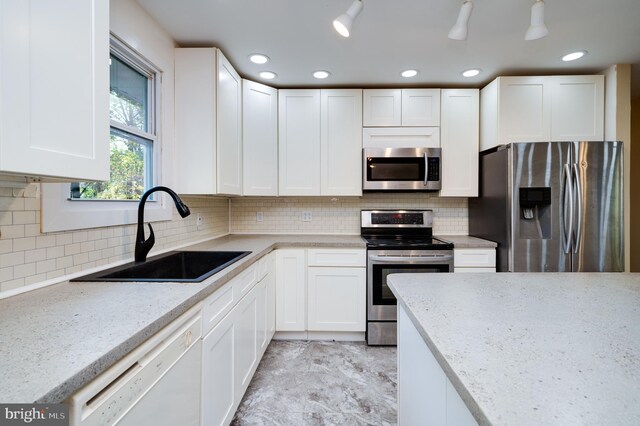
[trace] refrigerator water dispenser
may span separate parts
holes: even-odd
[[[551,238],[551,187],[521,187],[519,190],[519,201],[521,213],[520,218],[520,238],[529,239],[547,239]]]

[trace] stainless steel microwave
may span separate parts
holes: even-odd
[[[441,148],[363,148],[363,191],[437,191],[441,189]]]

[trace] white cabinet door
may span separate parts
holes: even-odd
[[[442,150],[442,186],[439,196],[468,197],[478,197],[479,131],[479,89],[443,89],[441,95],[441,114],[440,143]]]
[[[362,154],[362,89],[342,89],[328,90],[322,89],[321,94],[321,191],[321,195],[343,195],[362,196],[362,172],[361,168]]]
[[[266,312],[267,320],[267,325],[268,345],[275,333],[276,325],[276,282],[275,259],[275,252],[273,252],[268,255],[267,263],[268,261],[268,272],[264,279],[267,288],[266,301],[267,307]]]
[[[243,195],[264,196],[278,196],[278,112],[277,89],[247,80],[243,80],[243,100],[242,104],[243,118]]]
[[[306,331],[306,280],[305,249],[278,249],[276,252],[276,331]]]
[[[586,75],[584,76],[555,76],[551,78],[552,97],[551,120],[551,141],[604,141],[604,75]]]
[[[236,356],[236,327],[234,321],[234,311],[223,319],[203,340],[202,348],[203,352],[202,401],[202,425],[229,425],[235,413],[236,407],[239,402],[236,398],[234,369]]]
[[[436,148],[440,147],[440,127],[388,127],[386,128],[363,128],[363,148],[367,148],[420,147]]]
[[[256,343],[257,358],[258,362],[264,352],[270,341],[268,333],[267,308],[267,281],[264,279],[257,284],[253,291],[256,292],[256,302],[257,308],[256,331],[257,345]]]
[[[498,123],[499,127],[499,144],[527,141],[532,142],[549,141],[551,136],[551,86],[549,80],[544,77],[500,77],[499,92],[499,101],[498,105],[499,111]]]
[[[402,121],[401,115],[402,107],[402,93],[401,89],[365,89],[363,92],[363,126],[402,126]]]
[[[63,2],[52,0],[3,0],[0,5],[0,110],[0,171],[40,177],[53,177],[49,181],[88,180],[109,180],[109,2],[101,0],[70,0]]]
[[[365,331],[366,289],[366,268],[311,267],[307,269],[308,285],[308,330],[315,331],[352,331],[361,332]]]
[[[279,90],[278,96],[279,104],[279,195],[320,195],[320,90]]]
[[[217,192],[221,194],[236,195],[242,195],[242,97],[241,78],[219,49],[217,51],[217,83],[218,87],[217,108],[217,168],[218,174],[217,185]]]
[[[216,112],[216,48],[176,48],[175,53],[175,134],[176,148],[174,152],[176,191],[181,194],[216,194],[217,188]]]
[[[244,297],[234,309],[234,322],[236,323],[235,352],[234,364],[235,372],[235,397],[237,401],[241,400],[244,393],[248,386],[259,361],[258,352],[258,320],[259,310],[257,297],[258,293],[255,288]]]
[[[440,126],[440,89],[402,89],[402,99],[401,126]]]

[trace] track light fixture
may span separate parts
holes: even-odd
[[[534,40],[539,39],[544,37],[548,34],[548,30],[545,24],[544,19],[544,0],[536,0],[532,6],[531,11],[531,21],[530,26],[527,31],[525,36],[525,40]]]
[[[351,28],[355,19],[361,11],[363,7],[363,3],[362,0],[355,0],[346,12],[338,17],[333,21],[333,25],[335,29],[341,36],[346,37],[350,37]]]
[[[471,12],[473,7],[472,0],[465,0],[462,5],[456,22],[454,26],[451,29],[447,37],[454,40],[466,40],[468,31],[467,27]]]

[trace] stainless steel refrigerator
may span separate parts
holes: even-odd
[[[535,143],[513,143],[482,152],[480,156],[480,179],[479,198],[469,198],[469,234],[497,242],[497,270],[516,272],[611,272],[624,271],[623,192],[623,142],[539,142]]]

